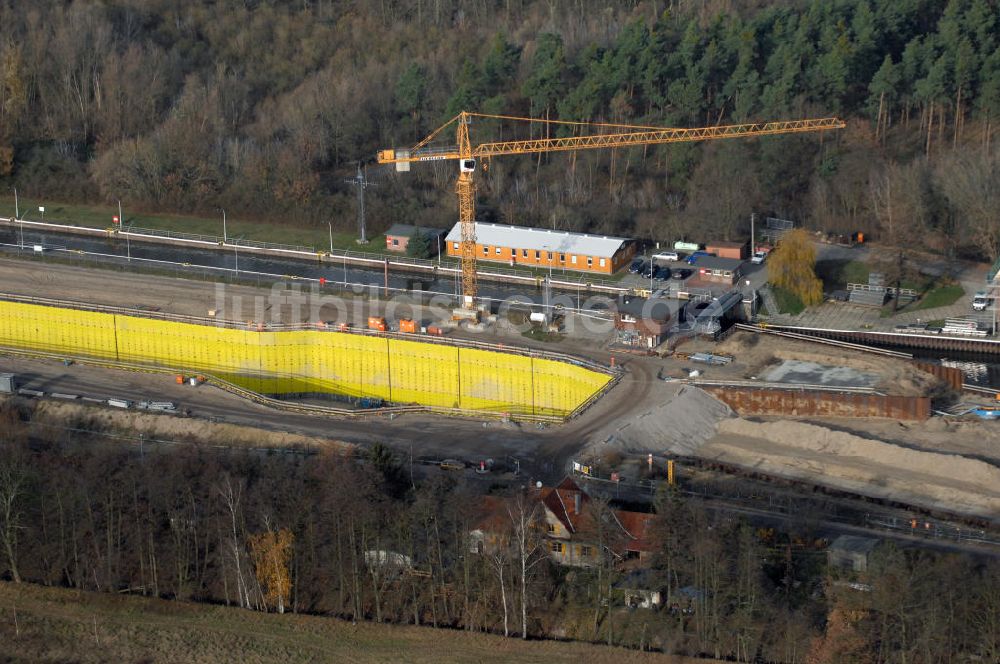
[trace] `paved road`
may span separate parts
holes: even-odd
[[[3,226],[0,230],[0,250],[10,255],[26,255],[43,260],[48,256],[58,257],[61,261],[71,260],[103,263],[164,271],[178,276],[201,275],[215,279],[238,279],[242,282],[262,286],[286,275],[315,282],[324,277],[330,291],[350,286],[384,288],[386,284],[386,272],[382,269],[292,258],[275,258],[247,252],[226,251],[135,241],[126,242],[118,238],[88,236]],[[460,289],[457,274],[446,273],[440,276],[424,272],[405,272],[391,269],[388,275],[388,288],[393,292],[407,291],[448,296],[457,302]],[[527,284],[512,284],[482,279],[479,285],[480,296],[486,300],[500,302],[515,296],[533,303],[542,303],[543,296],[540,288]],[[588,300],[587,288],[576,288],[552,289],[563,294],[562,304],[567,307],[579,306]],[[43,246],[47,251],[37,256],[33,249],[35,245]]]

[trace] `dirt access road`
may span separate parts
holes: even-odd
[[[626,420],[646,403],[663,402],[679,389],[656,379],[660,360],[636,356],[615,357],[626,372],[617,385],[580,417],[562,425],[540,428],[484,420],[420,415],[349,420],[295,414],[272,410],[207,386],[195,388],[175,385],[171,376],[113,371],[78,364],[67,367],[58,362],[0,356],[0,370],[17,373],[29,388],[103,398],[116,396],[133,400],[154,399],[171,400],[192,411],[192,416],[228,423],[303,434],[365,445],[381,441],[415,457],[460,458],[473,463],[486,458],[516,457],[529,476],[547,481],[560,478],[573,454],[608,422]],[[0,292],[146,309],[204,317],[210,309],[218,308],[219,298],[215,283],[146,274],[0,258]],[[572,353],[607,364],[611,354],[592,340],[567,339],[556,346],[521,337],[516,341],[484,333],[475,335],[476,339]],[[245,306],[256,298],[268,299],[271,289],[225,285],[223,302],[232,303],[239,296]],[[372,303],[360,298],[344,302],[362,308],[365,316]]]
[[[196,387],[177,385],[169,375],[124,372],[79,364],[65,366],[57,361],[0,356],[0,372],[15,372],[24,387],[97,398],[119,397],[135,401],[149,399],[174,401],[180,410],[191,409],[191,426],[196,428],[198,419],[303,435],[339,442],[367,445],[380,442],[391,445],[405,455],[436,458],[458,458],[474,463],[487,458],[502,459],[508,456],[518,459],[522,470],[534,479],[555,480],[562,476],[568,460],[604,422],[610,419],[628,419],[628,414],[654,388],[669,386],[652,378],[644,366],[636,363],[610,393],[580,417],[565,424],[538,429],[534,426],[466,418],[454,418],[417,414],[394,417],[375,416],[365,419],[338,419],[279,411],[250,402],[224,391],[207,385]]]

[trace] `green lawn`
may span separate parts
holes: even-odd
[[[779,312],[794,315],[798,314],[805,310],[805,306],[799,297],[793,293],[785,289],[772,284],[771,288],[778,306]]]
[[[966,294],[960,285],[952,283],[944,284],[933,281],[921,288],[914,288],[919,292],[925,288],[929,288],[919,299],[894,311],[892,298],[883,308],[882,317],[888,317],[899,313],[923,310],[952,305]],[[912,288],[904,282],[903,288]]]
[[[243,220],[234,215],[228,215],[226,221],[226,233],[228,237],[239,237],[250,240],[301,246],[324,250],[330,247],[330,235],[328,226],[302,226]],[[109,228],[113,225],[112,217],[119,213],[116,205],[73,204],[39,200],[20,196],[17,203],[23,219],[34,221],[43,221],[43,215],[37,208],[45,206],[44,221],[94,228]],[[223,227],[221,211],[217,217],[170,214],[156,214],[136,212],[125,207],[122,211],[126,223],[138,227],[223,237]],[[386,254],[384,235],[377,235],[366,245],[359,245],[354,234],[334,231],[333,236],[333,248]],[[15,203],[12,196],[0,196],[0,217],[14,217]]]
[[[946,285],[939,285],[933,288],[924,295],[910,310],[928,309],[945,306],[953,304],[965,295],[964,289],[959,284],[950,284]]]

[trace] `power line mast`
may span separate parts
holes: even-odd
[[[366,231],[364,193],[366,188],[377,185],[367,179],[360,162],[358,162],[356,174],[354,178],[345,179],[344,182],[357,188],[357,212],[359,232],[359,242],[366,245],[368,242]]]

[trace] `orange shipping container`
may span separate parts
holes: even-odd
[[[373,330],[382,331],[386,331],[385,319],[381,317],[368,317],[368,328]]]
[[[403,333],[416,333],[416,321],[409,319],[401,319],[399,322],[399,331]]]

